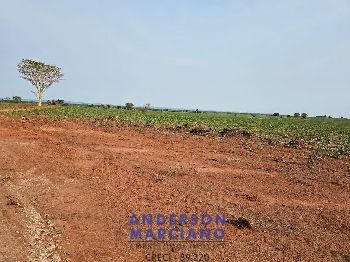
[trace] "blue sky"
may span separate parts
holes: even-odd
[[[242,0],[238,1],[202,0],[168,0],[88,1],[0,0],[0,97],[10,97],[17,95],[27,98],[34,98],[30,91],[32,87],[29,82],[19,78],[15,65],[23,58],[33,59],[61,67],[65,76],[63,81],[48,90],[44,99],[59,98],[72,101],[95,102],[114,104],[124,104],[130,100],[138,106],[148,102],[155,106],[224,110],[242,112],[284,113],[305,112],[314,115],[350,116],[350,0],[298,0],[272,1]]]

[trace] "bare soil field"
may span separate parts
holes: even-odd
[[[0,261],[150,261],[148,254],[170,254],[172,261],[181,261],[180,253],[204,253],[209,255],[211,261],[350,261],[350,158],[346,157],[340,160],[327,158],[315,162],[311,169],[308,165],[309,150],[265,144],[254,138],[238,137],[206,137],[152,128],[122,127],[106,128],[95,126],[87,121],[14,120],[0,115]],[[225,227],[225,242],[195,246],[187,243],[175,247],[161,243],[147,246],[139,246],[129,242],[130,227],[129,221],[131,213],[167,214],[178,213],[225,213],[230,221],[242,217],[249,221],[251,228],[241,228],[230,222]]]

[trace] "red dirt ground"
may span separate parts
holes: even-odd
[[[341,160],[325,159],[317,162],[313,168],[307,167],[309,151],[264,144],[253,138],[227,138],[192,136],[187,134],[149,128],[145,129],[132,127],[102,128],[87,122],[68,121],[58,122],[39,120],[13,120],[0,115],[0,261],[147,261],[146,254],[171,254],[171,261],[180,261],[181,253],[208,254],[211,261],[350,261],[350,158]],[[240,229],[231,224],[225,225],[225,243],[187,244],[166,244],[162,243],[140,246],[129,242],[130,227],[129,220],[132,213],[167,214],[173,213],[208,214],[224,213],[231,220],[243,217],[251,223],[252,229]]]

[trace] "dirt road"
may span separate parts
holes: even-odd
[[[172,261],[181,261],[181,253],[196,254],[208,254],[210,261],[350,261],[350,159],[337,160],[327,159],[317,162],[311,170],[308,166],[308,150],[266,145],[252,138],[227,138],[192,136],[187,134],[130,127],[107,128],[95,127],[89,123],[68,121],[60,122],[13,120],[0,116],[0,261],[147,261],[153,257],[147,254],[169,254]],[[194,246],[187,242],[177,247],[161,243],[145,246],[129,243],[130,228],[129,220],[132,213],[165,214],[175,213],[204,214],[225,213],[231,222],[241,216],[249,221],[251,228],[239,228],[232,224],[225,225],[225,242]],[[164,258],[154,256],[152,260]]]

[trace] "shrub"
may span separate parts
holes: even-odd
[[[133,109],[134,105],[132,102],[129,102],[125,104],[125,108],[128,110],[129,110]]]
[[[52,101],[48,100],[47,103],[49,105],[64,105],[64,100],[60,99],[54,100],[55,99],[51,100]]]
[[[13,100],[12,98],[13,102],[17,103],[21,103],[22,102],[22,98],[19,96],[13,96]]]

